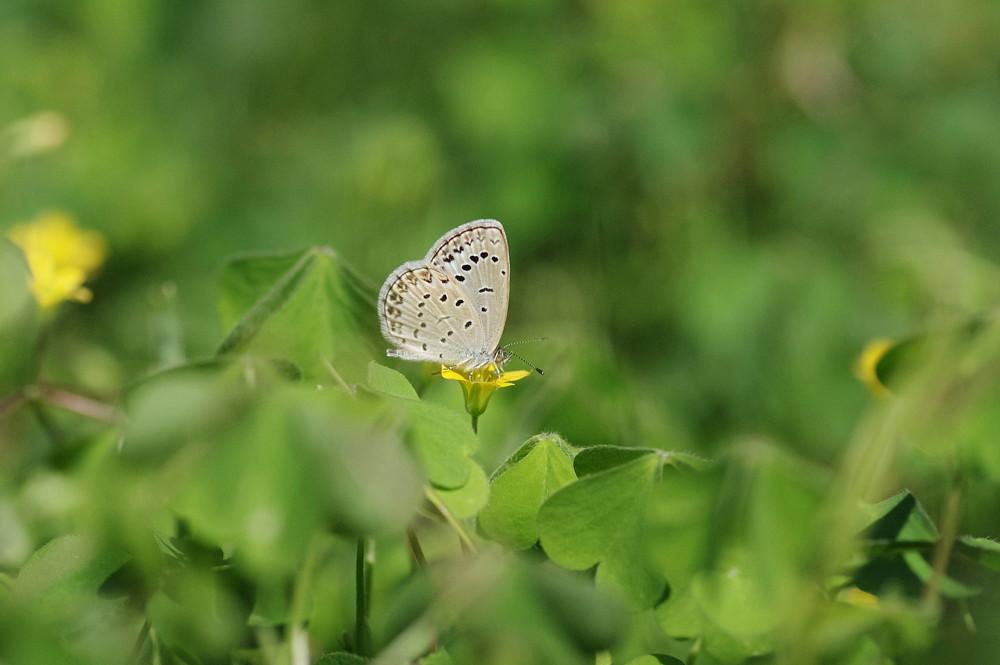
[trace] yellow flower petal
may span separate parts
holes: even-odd
[[[860,607],[873,609],[879,607],[879,602],[877,597],[856,587],[843,590],[838,596],[840,600],[846,603]]]
[[[441,373],[442,378],[453,380],[457,380],[462,382],[469,383],[470,382],[468,378],[449,368],[442,366]]]
[[[531,372],[522,370],[501,373],[494,363],[471,370],[465,373],[442,365],[441,376],[446,379],[460,381],[465,398],[466,409],[472,416],[477,416],[484,411],[492,394],[497,388],[513,386],[513,382],[528,376]]]
[[[496,381],[498,387],[505,387],[513,385],[513,382],[520,380],[531,374],[531,371],[521,370],[505,372],[504,371]]]
[[[876,397],[887,397],[891,392],[879,379],[876,369],[878,364],[888,351],[895,345],[893,341],[886,339],[876,339],[867,344],[855,363],[854,371],[857,378],[863,382]]]

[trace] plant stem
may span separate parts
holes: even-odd
[[[419,568],[427,568],[427,562],[415,530],[411,525],[406,530],[407,544],[412,557]]]
[[[935,547],[932,562],[932,575],[923,593],[922,602],[926,605],[931,605],[937,602],[939,596],[941,584],[948,565],[958,531],[958,525],[962,494],[960,483],[956,482],[947,495],[940,523],[941,532]]]
[[[290,628],[284,638],[285,643],[280,646],[287,649],[288,658],[287,662],[295,664],[302,662],[303,658],[300,654],[300,635],[307,625],[311,609],[312,596],[317,568],[319,564],[324,542],[318,537],[314,536],[309,543],[304,560],[301,565],[295,579],[288,616],[288,621]],[[309,645],[306,643],[306,653]]]
[[[367,538],[359,537],[357,543],[356,566],[356,615],[355,638],[355,648],[359,655],[366,658],[371,656],[370,632],[368,623],[370,598],[370,572],[367,556]]]
[[[473,414],[475,415],[471,415],[471,422],[474,433],[478,434],[478,414]]]
[[[476,545],[462,523],[452,515],[448,509],[436,494],[433,489],[429,487],[425,487],[425,495],[439,513],[457,533],[464,547],[473,552],[477,551]]]
[[[138,663],[144,645],[151,629],[151,623],[148,617],[147,617],[142,625],[139,633],[137,636],[130,654],[128,661],[129,665],[134,665]]]
[[[38,387],[41,399],[47,403],[84,416],[97,420],[110,423],[121,423],[123,419],[122,415],[113,407],[91,399],[56,387],[43,385]]]

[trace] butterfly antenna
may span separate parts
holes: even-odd
[[[550,338],[546,337],[541,337],[541,338],[526,340],[520,340],[508,343],[504,345],[500,348],[506,349],[507,347],[526,343],[530,343],[544,341],[546,341]]]
[[[508,343],[501,348],[512,357],[516,358],[534,370],[540,375],[544,375],[545,372],[540,368],[529,362],[519,355],[506,349],[508,347],[520,344],[533,342],[546,341],[548,337],[539,338],[530,340],[521,340]]]

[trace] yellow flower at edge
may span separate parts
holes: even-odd
[[[103,236],[95,231],[79,229],[75,220],[65,212],[49,211],[41,214],[33,221],[12,227],[6,235],[23,251],[30,271],[29,286],[33,296],[42,308],[49,308],[65,300],[88,302],[92,299],[92,292],[82,285],[103,262],[106,256],[106,242]]]
[[[882,398],[892,394],[879,378],[876,369],[878,364],[888,351],[896,344],[892,341],[887,339],[875,339],[867,344],[854,365],[854,372],[857,378],[867,386],[874,396]]]
[[[879,608],[879,601],[878,597],[870,593],[863,591],[855,586],[841,591],[838,595],[838,599],[842,602],[862,608],[875,609]]]
[[[471,415],[476,417],[485,411],[488,401],[497,388],[513,386],[514,382],[527,376],[532,372],[523,370],[502,372],[495,364],[491,363],[466,373],[462,373],[454,369],[442,366],[441,375],[444,379],[456,380],[461,383],[465,399],[466,410]]]

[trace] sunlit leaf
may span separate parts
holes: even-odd
[[[65,618],[77,610],[77,603],[95,597],[98,589],[107,577],[127,560],[126,554],[101,548],[99,542],[83,536],[73,534],[60,536],[48,542],[31,556],[18,573],[10,589],[12,599],[17,603],[30,603],[35,610]]]
[[[420,665],[453,665],[454,662],[446,651],[440,650],[426,656],[419,661]]]
[[[469,464],[470,473],[464,485],[454,489],[446,489],[436,488],[432,489],[455,518],[460,519],[465,519],[473,517],[479,513],[487,503],[490,495],[490,486],[485,473],[479,465],[473,462]]]
[[[412,402],[405,405],[410,415],[408,441],[430,481],[437,486],[446,489],[454,489],[465,485],[471,471],[471,461],[468,456],[476,447],[477,441],[467,418],[453,410],[430,403]]]
[[[365,378],[367,362],[374,357],[374,341],[377,322],[373,306],[374,296],[349,266],[332,249],[319,248],[289,254],[267,255],[237,259],[227,266],[219,280],[220,310],[233,327],[216,352],[220,356],[249,353],[291,361],[300,368],[304,377],[311,381],[359,383]]]
[[[970,558],[995,571],[1000,571],[1000,543],[987,538],[963,536],[956,540],[956,552]]]
[[[755,574],[751,563],[747,558],[748,551],[734,548],[725,554],[718,567],[697,578],[693,584],[692,591],[701,611],[706,649],[711,653],[725,662],[740,662],[749,657],[765,654],[774,649],[777,609],[766,600],[771,596],[764,580]]]
[[[393,396],[411,399],[419,399],[418,395],[404,375],[372,360],[368,367],[367,385],[374,390]]]
[[[651,654],[647,655],[644,655],[627,662],[626,665],[684,665],[683,661],[671,656],[660,654]]]
[[[550,558],[563,567],[580,571],[601,563],[597,575],[599,581],[617,590],[641,606],[650,606],[661,596],[664,583],[646,565],[642,548],[643,526],[647,508],[646,504],[661,466],[662,458],[655,452],[647,452],[626,463],[579,478],[551,494],[542,504],[537,520],[541,544]]]
[[[557,435],[540,435],[530,439],[500,466],[491,478],[489,503],[479,516],[479,527],[490,537],[520,549],[528,548],[538,540],[537,514],[545,498],[561,487],[575,479],[572,457],[575,451]]]

